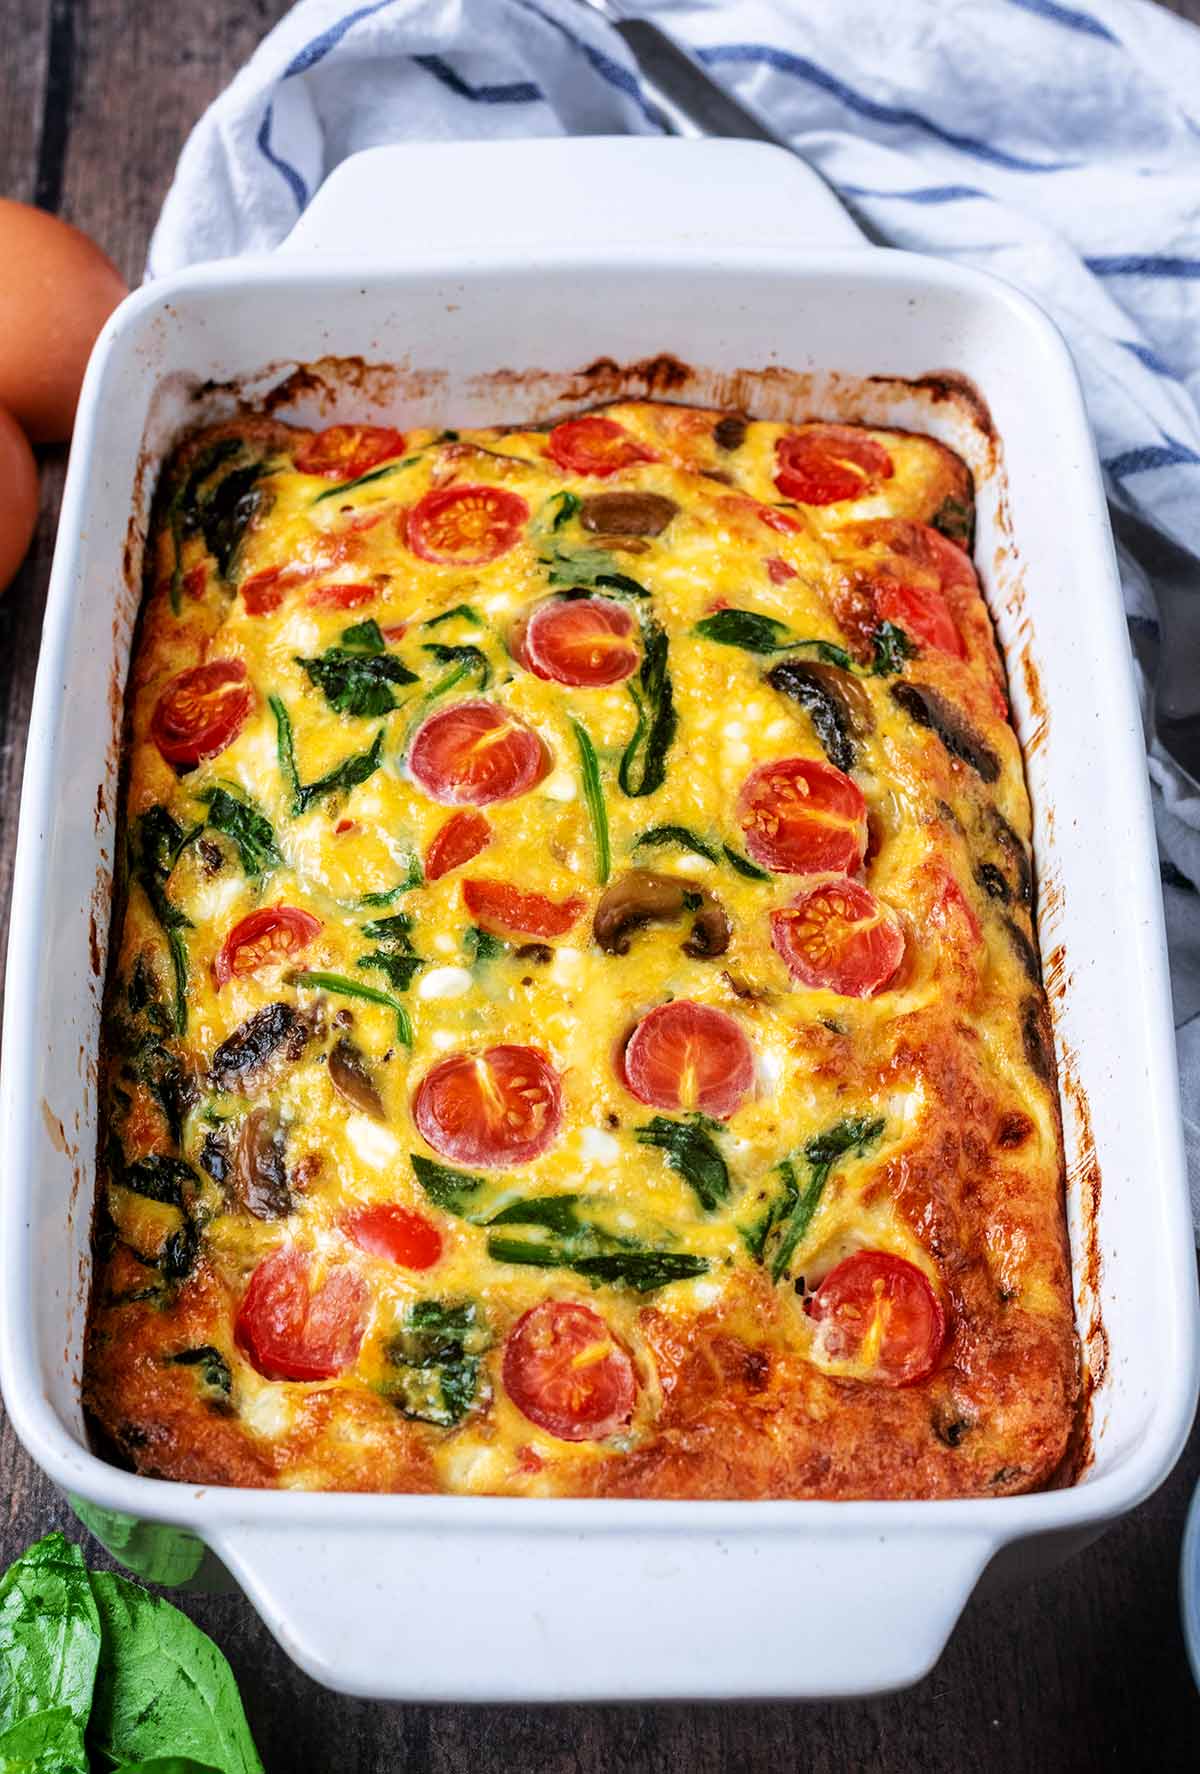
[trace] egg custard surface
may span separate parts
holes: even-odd
[[[188,439],[163,473],[128,697],[122,850],[104,1021],[104,1115],[85,1400],[105,1447],[139,1472],[191,1482],[321,1489],[629,1497],[938,1497],[1014,1493],[1050,1482],[1066,1453],[1079,1401],[1054,1059],[1034,926],[1029,804],[992,628],[971,562],[973,486],[959,457],[921,435],[628,402],[542,430],[297,429],[251,415]]]

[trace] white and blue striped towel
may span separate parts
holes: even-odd
[[[1075,353],[1104,465],[1114,484],[1200,553],[1200,33],[1145,0],[966,0],[837,0],[647,0],[639,7],[696,50],[714,73],[773,121],[889,243],[977,263],[1027,288],[1059,322]],[[151,276],[203,259],[269,248],[284,238],[320,181],[349,152],[392,140],[656,131],[658,119],[620,38],[578,0],[300,0],[198,124],[186,146],[151,247]],[[1200,797],[1186,789],[1151,745],[1194,1208],[1200,1225],[1200,825]],[[1135,564],[1123,560],[1130,627],[1153,632],[1154,596]]]

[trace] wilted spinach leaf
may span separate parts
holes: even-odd
[[[676,1122],[664,1116],[655,1116],[651,1121],[635,1131],[640,1144],[654,1147],[662,1151],[666,1163],[690,1184],[702,1206],[710,1212],[728,1198],[730,1186],[728,1168],[707,1124],[698,1116]]]
[[[253,879],[283,862],[271,825],[248,794],[240,790],[236,793],[222,785],[202,790],[196,797],[206,808],[206,824],[230,839],[236,847],[243,872]]]
[[[479,1387],[480,1359],[492,1340],[483,1310],[473,1301],[449,1302],[423,1299],[413,1304],[402,1327],[384,1348],[395,1374],[385,1381],[384,1390],[405,1416],[447,1428],[461,1421],[474,1401]]]

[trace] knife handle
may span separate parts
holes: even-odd
[[[642,18],[610,20],[614,28],[621,35],[643,74],[673,110],[702,135],[759,140],[787,148],[789,144],[754,113],[716,83],[700,63],[655,24]]]

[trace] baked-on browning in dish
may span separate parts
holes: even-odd
[[[1053,1056],[1032,918],[1029,807],[992,630],[971,563],[972,486],[959,458],[923,436],[631,402],[539,431],[411,432],[341,426],[316,434],[251,417],[191,439],[164,476],[129,704],[123,854],[106,1012],[105,1123],[85,1396],[103,1432],[139,1471],[191,1481],[321,1488],[676,1497],[923,1497],[1011,1493],[1049,1482],[1069,1440],[1078,1392]]]

